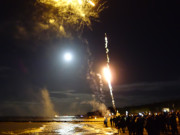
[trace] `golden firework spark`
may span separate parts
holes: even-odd
[[[57,24],[62,27],[69,25],[71,25],[78,30],[81,28],[83,28],[85,25],[89,27],[91,26],[91,19],[95,19],[99,18],[99,13],[104,9],[103,4],[99,4],[101,0],[37,0],[39,3],[44,4],[52,8],[54,10],[50,10],[49,15],[46,15],[47,19],[49,20],[48,22],[53,25],[56,25],[57,27]]]

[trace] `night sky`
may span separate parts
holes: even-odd
[[[6,0],[1,3],[0,34],[0,93],[0,116],[8,115],[13,116],[38,116],[51,113],[46,110],[48,106],[54,106],[54,110],[50,107],[50,111],[54,111],[62,115],[67,115],[82,114],[97,108],[94,104],[98,102],[106,104],[106,106],[111,106],[111,99],[105,80],[103,93],[100,93],[91,80],[87,80],[87,73],[90,68],[88,64],[88,60],[93,64],[91,68],[95,73],[102,73],[102,69],[106,63],[106,58],[104,44],[104,33],[108,33],[109,47],[110,65],[113,77],[112,83],[114,91],[113,91],[117,108],[132,105],[138,105],[176,99],[180,97],[180,54],[179,29],[180,25],[179,16],[179,6],[180,2],[177,0],[173,1],[141,0],[136,1],[132,0],[107,0],[106,7],[100,14],[99,22],[92,21],[92,30],[86,27],[81,31],[76,31],[70,28],[71,36],[62,37],[58,36],[58,32],[53,29],[47,29],[45,30],[39,29],[42,15],[42,11],[35,2],[35,0],[15,0],[17,1]],[[74,55],[72,62],[68,62],[64,61],[63,56],[66,51],[70,51]]]

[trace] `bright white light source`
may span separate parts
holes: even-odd
[[[104,70],[104,75],[107,82],[110,83],[112,78],[110,69],[107,67],[105,67]]]
[[[129,112],[127,110],[126,112],[126,116],[128,116]]]
[[[70,53],[65,53],[64,58],[66,61],[71,61],[72,59],[72,54]]]
[[[144,115],[141,113],[138,114],[143,117]]]
[[[171,110],[168,108],[163,108],[163,112],[169,112]]]

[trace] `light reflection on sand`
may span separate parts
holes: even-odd
[[[57,130],[54,131],[60,134],[65,134],[63,135],[67,134],[72,135],[72,134],[76,134],[77,130],[84,128],[83,127],[83,125],[81,124],[66,123],[62,123],[61,125],[60,123],[60,128]]]
[[[58,122],[40,123],[33,123],[10,122],[3,122],[1,123],[0,124],[0,134],[15,134],[22,135],[20,134],[27,135],[31,134],[36,135],[43,135],[41,134],[50,135],[89,135],[106,134],[113,134],[117,133],[117,129],[116,129],[109,127],[104,127],[103,122]],[[3,125],[4,129],[2,127]],[[5,129],[6,128],[7,126],[7,129]],[[15,128],[10,128],[13,127]],[[37,127],[38,126],[40,127]]]

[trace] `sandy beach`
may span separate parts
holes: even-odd
[[[110,122],[108,122],[108,127],[105,127],[104,123],[103,122],[103,118],[99,118],[95,119],[81,119],[81,123],[79,119],[77,119],[74,121],[69,121],[71,120],[65,122],[61,121],[55,122],[42,122],[38,121],[30,122],[0,122],[0,135],[116,135],[118,134],[118,130],[114,127],[111,127]],[[121,131],[120,135],[128,135],[128,132],[127,127],[125,133],[122,133]],[[145,129],[144,130],[144,135],[147,135],[147,133]],[[178,125],[178,129],[180,132],[180,129]],[[171,133],[167,134],[166,135],[171,135]],[[161,133],[161,135],[165,135],[164,134]]]

